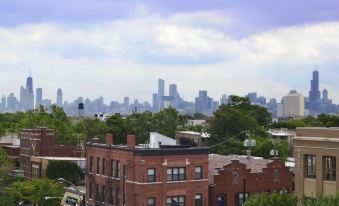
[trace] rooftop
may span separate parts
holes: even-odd
[[[214,183],[214,175],[218,175],[219,170],[221,170],[227,165],[231,164],[233,160],[238,160],[241,164],[245,164],[247,169],[251,169],[251,173],[260,173],[262,172],[264,168],[266,168],[269,163],[273,162],[273,160],[270,160],[264,159],[260,157],[251,157],[247,158],[247,156],[231,155],[226,155],[228,156],[215,154],[210,154],[209,157],[209,177],[210,183]]]
[[[110,145],[99,143],[90,143],[90,142],[85,145],[88,147],[96,147],[109,149],[116,150],[124,150],[129,152],[133,152],[135,155],[146,156],[167,155],[190,155],[209,154],[210,149],[208,148],[210,147],[191,147],[176,145],[178,146],[171,146],[163,145],[159,148],[147,148],[131,147],[127,147],[127,145]]]

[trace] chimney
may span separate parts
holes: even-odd
[[[106,136],[106,144],[109,145],[113,145],[113,134],[111,133],[107,133]]]
[[[127,147],[130,148],[134,148],[136,143],[136,139],[135,135],[128,135],[127,138]]]

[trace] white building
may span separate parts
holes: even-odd
[[[284,117],[298,118],[303,117],[305,112],[304,105],[304,98],[299,92],[298,94],[296,90],[291,90],[290,93],[283,98],[283,103]]]

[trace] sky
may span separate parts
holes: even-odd
[[[24,0],[0,0],[0,95],[7,95],[13,91],[18,98],[20,86],[25,84],[26,78],[31,72],[35,87],[42,87],[44,98],[56,99],[57,88],[63,89],[64,99],[72,100],[80,96],[93,99],[102,95],[106,103],[113,100],[122,102],[124,95],[140,101],[151,100],[151,95],[157,91],[157,78],[166,80],[166,93],[168,93],[168,84],[177,83],[179,92],[186,100],[193,101],[199,90],[207,90],[209,95],[217,100],[224,94],[236,94],[243,95],[253,91],[268,98],[274,97],[279,100],[292,89],[296,89],[307,97],[313,70],[316,64],[320,74],[320,87],[328,89],[330,98],[339,104],[339,54],[339,1],[335,0],[255,0],[170,0]]]

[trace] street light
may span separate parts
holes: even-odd
[[[251,155],[251,148],[256,146],[256,142],[255,140],[250,138],[250,132],[246,132],[247,139],[245,141],[244,139],[243,146],[247,148],[246,152],[247,154],[248,159]]]
[[[57,178],[58,182],[62,184],[63,183],[67,183],[71,185],[76,191],[79,197],[79,205],[82,206],[83,206],[81,194],[81,192],[76,185],[71,182],[66,180],[63,178],[58,178],[58,180]]]

